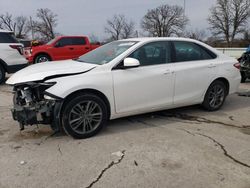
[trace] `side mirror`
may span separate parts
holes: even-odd
[[[138,60],[134,58],[128,58],[130,57],[126,58],[125,58],[123,62],[123,66],[124,68],[128,68],[139,67],[140,65],[140,64],[139,60]]]

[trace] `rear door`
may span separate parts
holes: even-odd
[[[216,73],[216,69],[217,61],[215,60],[216,56],[214,54],[203,47],[197,44],[192,42],[182,41],[173,41],[173,45],[175,57],[174,71],[176,76],[175,81],[175,85],[174,104],[179,105],[192,104],[201,102],[203,96]]]
[[[86,38],[84,37],[73,37],[72,40],[72,45],[71,47],[75,49],[71,51],[73,51],[72,58],[76,58],[90,51],[91,50],[90,46],[87,42]]]
[[[0,32],[0,59],[1,59],[9,65],[23,64],[28,62],[26,60],[22,55],[23,55],[23,45],[17,40],[12,32]]]

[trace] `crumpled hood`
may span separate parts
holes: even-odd
[[[44,80],[44,79],[52,77],[57,77],[70,75],[72,74],[83,73],[92,69],[98,65],[80,62],[72,60],[63,60],[65,61],[61,61],[47,62],[31,65],[17,72],[10,77],[6,82],[6,84],[12,85],[20,83],[36,81]]]

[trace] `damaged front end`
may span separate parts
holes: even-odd
[[[59,119],[61,106],[62,106],[62,102],[61,98],[51,95],[44,90],[46,90],[56,84],[55,82],[46,82],[42,83],[32,82],[20,84],[14,86],[14,96],[13,100],[14,106],[12,110],[13,119],[19,122],[21,131],[26,125],[49,124],[54,131],[60,131],[60,123]]]

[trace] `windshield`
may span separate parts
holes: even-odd
[[[100,65],[105,64],[109,62],[127,50],[135,44],[137,43],[134,41],[115,41],[102,46],[88,53],[81,56],[77,59],[76,59],[77,61],[89,63],[94,64],[98,64]]]
[[[48,45],[52,44],[57,38],[55,38],[51,40],[46,44]]]

